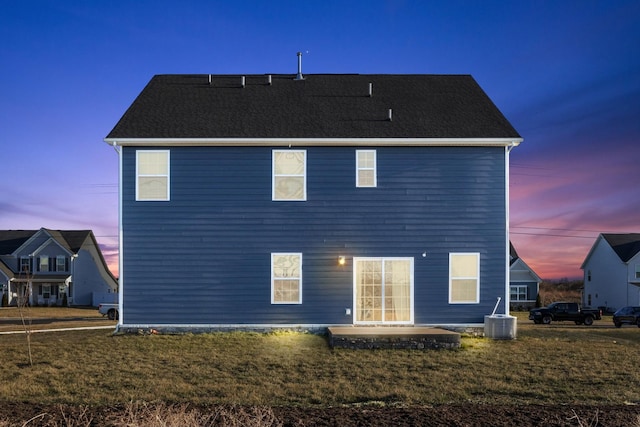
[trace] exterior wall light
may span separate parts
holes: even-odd
[[[343,256],[339,256],[338,259],[338,264],[340,265],[344,265],[346,261],[345,257]]]

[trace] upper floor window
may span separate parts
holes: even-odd
[[[479,271],[480,253],[451,253],[449,262],[450,266],[449,273],[449,303],[479,303]]]
[[[162,201],[169,200],[170,192],[170,154],[168,150],[140,150],[136,152],[136,200],[141,201]]]
[[[56,259],[56,271],[62,272],[67,270],[66,261],[66,257],[64,256],[57,256]]]
[[[20,260],[20,271],[23,272],[30,272],[31,269],[30,264],[30,258],[26,257],[21,257]]]
[[[376,150],[356,150],[356,187],[377,187],[376,157]]]
[[[48,256],[42,255],[39,258],[38,266],[39,266],[38,270],[42,272],[43,271],[49,271],[49,260]]]
[[[272,181],[272,200],[277,201],[306,201],[306,150],[273,150]]]
[[[635,267],[635,277],[636,279],[640,279],[640,264],[636,264]]]

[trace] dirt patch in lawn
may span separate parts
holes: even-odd
[[[422,407],[392,407],[372,405],[328,408],[254,407],[220,406],[197,406],[185,404],[128,404],[119,406],[95,407],[59,405],[42,406],[23,403],[0,402],[0,427],[17,426],[41,427],[64,426],[74,427],[85,426],[156,426],[179,425],[184,427],[197,426],[226,426],[230,425],[257,426],[391,426],[493,426],[497,427],[519,425],[570,426],[589,426],[593,427],[618,426],[640,427],[640,406],[632,405],[593,406],[547,405],[543,406],[533,405],[516,406],[463,404]]]

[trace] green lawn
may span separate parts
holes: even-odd
[[[533,404],[609,404],[640,403],[640,368],[640,327],[613,328],[609,317],[588,328],[571,324],[534,325],[526,319],[526,313],[518,313],[518,340],[504,341],[463,337],[460,350],[329,350],[325,337],[298,333],[218,333],[194,335],[114,335],[108,330],[74,331],[31,334],[34,366],[29,366],[25,335],[0,335],[0,394],[3,400],[46,404],[55,403],[102,405],[135,401],[152,401],[281,406],[332,406],[345,404],[382,403],[389,405],[424,405],[450,403]]]

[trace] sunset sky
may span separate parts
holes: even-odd
[[[154,74],[236,74],[297,73],[297,51],[303,52],[303,73],[471,74],[525,139],[511,154],[511,239],[521,257],[544,279],[582,278],[580,266],[599,232],[640,232],[640,1],[432,1],[418,0],[166,1],[0,0],[0,229],[93,229],[113,272],[117,274],[117,203],[118,155],[103,139]]]

